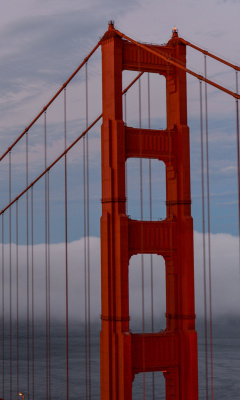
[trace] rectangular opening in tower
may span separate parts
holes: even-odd
[[[165,379],[162,372],[147,372],[143,373],[136,374],[133,382],[132,389],[132,400],[138,400],[143,397],[143,393],[145,392],[145,398],[147,399],[162,400],[166,400],[165,389]]]
[[[166,80],[164,76],[156,73],[148,73],[146,72],[135,82],[123,97],[123,119],[126,125],[137,128],[166,129]],[[136,71],[123,71],[123,90],[131,84],[131,82],[141,73]]]
[[[166,168],[164,163],[155,159],[149,159],[131,158],[127,160],[126,167],[126,181],[127,213],[131,219],[141,220],[141,219],[150,221],[151,220],[156,221],[166,219]]]
[[[165,317],[166,307],[166,291],[165,262],[163,257],[153,254],[139,254],[131,257],[129,265],[129,300],[130,328],[133,333],[146,333],[159,332],[165,329],[166,325]]]

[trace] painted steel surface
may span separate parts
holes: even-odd
[[[110,23],[109,28],[102,40],[103,123],[102,128],[102,193],[101,248],[102,327],[101,332],[101,400],[132,400],[132,382],[136,373],[152,371],[162,371],[165,377],[166,387],[166,399],[198,400],[198,379],[197,334],[195,329],[194,280],[193,253],[193,223],[191,215],[189,130],[187,123],[186,71],[173,66],[151,54],[136,44],[130,43],[122,38]],[[157,333],[132,334],[129,330],[129,261],[131,256],[139,253],[155,253],[164,256],[166,271],[166,331]],[[166,78],[167,130],[137,129],[125,126],[122,113],[122,72],[125,69],[163,74]],[[128,157],[154,158],[164,162],[166,166],[166,219],[162,221],[141,221],[131,220],[126,214],[125,171],[125,163]],[[186,46],[174,31],[173,36],[166,46],[148,45],[148,48],[161,51],[186,67]]]

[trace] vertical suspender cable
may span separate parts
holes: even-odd
[[[30,386],[30,382],[29,378],[30,372],[30,350],[29,343],[30,339],[29,324],[29,214],[28,209],[29,211],[29,205],[28,190],[26,193],[26,239],[27,263],[26,261],[27,267],[27,399],[29,400]],[[28,187],[28,179],[29,181],[28,174],[28,132],[26,132],[26,187]]]
[[[200,122],[201,156],[201,170],[202,192],[202,224],[203,246],[203,263],[204,297],[204,321],[205,343],[205,374],[206,396],[206,400],[209,398],[208,393],[208,346],[207,323],[207,298],[206,263],[206,255],[205,232],[205,206],[204,173],[204,157],[203,134],[203,120],[202,97],[202,80],[199,81],[200,87]]]
[[[209,157],[208,134],[208,114],[207,91],[207,84],[205,80],[205,102],[206,124],[206,156],[207,178],[207,212],[208,218],[207,216],[208,224],[208,253],[209,275],[209,308],[210,330],[210,349],[211,371],[211,396],[212,400],[213,400],[213,356],[212,335],[212,286],[211,279],[212,281],[211,274],[211,241],[210,230],[211,232],[210,225],[210,194],[209,171]],[[206,55],[204,55],[205,78],[207,78],[207,74]]]
[[[238,189],[238,227],[239,245],[239,273],[240,271],[240,149],[239,130],[239,103],[237,97],[236,100],[236,131],[237,151],[237,169]],[[236,69],[236,92],[238,95],[238,72]]]
[[[87,133],[86,140],[86,159],[87,187],[87,254],[88,288],[88,364],[88,372],[89,386],[88,390],[89,394],[89,400],[91,400],[91,314],[90,305],[91,307],[90,298],[91,290],[90,283],[90,244],[89,240],[90,232],[90,221],[89,216],[90,218],[89,205],[89,148],[88,135]],[[86,130],[88,127],[88,77],[87,62],[86,65]]]
[[[49,400],[49,352],[48,339],[49,341],[48,332],[49,334],[48,327],[48,244],[48,220],[47,197],[47,174],[45,174],[45,338],[46,344],[45,342],[46,354],[46,396],[47,400]],[[46,120],[46,112],[45,110],[44,117],[44,160],[45,170],[47,166],[47,154],[46,147],[47,149],[46,138],[47,125]]]
[[[50,217],[49,212],[50,214],[49,207],[49,170],[45,176],[45,264],[46,294],[46,368],[47,398],[51,399],[51,364],[50,331]],[[45,158],[45,171],[47,167],[47,137],[46,114],[45,110],[44,119],[44,146],[45,152],[44,156]]]
[[[127,101],[126,97],[127,93],[124,93],[124,116],[125,124],[127,124]]]
[[[126,203],[126,215],[128,215],[128,183],[127,166],[127,161],[125,164],[125,187]],[[125,93],[124,96],[124,109],[125,117],[124,115],[125,125],[127,125],[127,93]]]
[[[141,133],[142,123],[141,118],[142,120],[141,111],[141,78],[139,78],[139,129],[140,135],[139,133],[140,149],[140,217],[141,223],[142,223],[143,219],[143,184],[142,163],[142,138]],[[143,247],[143,231],[142,224],[141,224],[141,272],[142,294],[142,333],[144,336],[145,330],[145,310],[144,297],[145,299],[144,292],[144,256],[142,251]],[[143,399],[145,400],[145,356],[144,341],[144,337],[143,339]]]
[[[83,198],[84,216],[84,298],[85,304],[84,302],[85,308],[85,395],[86,400],[88,400],[88,312],[87,305],[88,301],[87,292],[87,244],[86,211],[86,139],[84,135],[83,140],[83,186],[84,194]],[[86,105],[86,116],[87,114],[87,103]],[[87,126],[87,122],[86,120],[86,124]]]
[[[142,156],[141,158],[142,152],[142,146],[141,127],[141,123],[142,125],[141,118],[141,78],[139,78],[139,129],[140,135],[139,133],[140,149],[140,217],[141,223],[143,220],[143,186],[142,167]],[[143,254],[141,254],[142,280],[142,331],[144,334],[145,330],[145,320],[144,295],[144,261]],[[141,231],[141,251],[143,246],[142,228]]]
[[[154,307],[153,286],[153,256],[154,255],[150,254],[150,269],[151,289],[151,328],[152,334],[154,331]],[[150,217],[150,221],[152,221],[152,166],[151,159],[149,159],[149,205]],[[151,126],[150,105],[150,75],[148,72],[147,76],[148,80],[148,128],[149,130]],[[154,400],[155,398],[155,375],[153,371],[152,373],[152,399]]]
[[[47,277],[48,283],[48,295],[47,293],[48,299],[48,364],[49,362],[48,367],[49,376],[48,380],[49,386],[49,400],[51,400],[51,326],[50,322],[51,322],[50,316],[51,318],[50,309],[50,258],[50,198],[49,200],[50,193],[49,195],[50,189],[50,185],[49,180],[50,176],[50,172],[48,170],[47,175],[47,208],[48,216],[47,214],[48,228],[47,236],[48,240],[47,247],[48,260],[47,258],[48,269],[47,267],[48,273],[48,279]]]
[[[11,230],[11,206],[9,209],[9,284],[9,297],[10,295],[9,302],[10,308],[9,329],[9,338],[10,344],[9,342],[10,352],[9,356],[10,358],[10,400],[12,400],[12,262],[11,255],[12,257],[11,250],[12,235]],[[11,203],[11,150],[9,153],[9,203]]]
[[[17,378],[17,393],[19,393],[19,267],[18,240],[18,199],[16,202],[16,358]]]
[[[4,213],[2,213],[2,387],[3,399],[5,396],[5,351],[4,353],[5,347],[5,313],[4,294],[4,260],[5,262],[4,257]]]
[[[151,284],[151,329],[153,334],[154,328],[154,312],[153,303],[154,305],[153,298],[153,258],[151,253],[150,258],[150,264]],[[149,159],[149,203],[150,221],[152,221],[152,168],[151,159]],[[150,129],[150,74],[148,73],[148,122],[148,129]]]
[[[64,157],[65,164],[64,162],[65,172],[65,268],[66,290],[66,396],[67,400],[69,399],[69,337],[68,330],[69,332],[68,319],[68,265],[68,217],[67,190],[67,155],[66,153]],[[64,146],[66,151],[67,145],[67,139],[66,135],[67,131],[66,116],[66,88],[64,88]]]
[[[32,400],[34,400],[35,392],[34,383],[35,373],[34,369],[35,365],[34,354],[35,349],[34,348],[35,341],[34,322],[34,222],[33,201],[33,185],[31,188],[31,252],[32,280],[32,333],[31,331],[32,339]]]

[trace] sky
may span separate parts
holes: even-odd
[[[175,25],[181,37],[228,60],[234,64],[240,65],[239,19],[240,5],[239,1],[209,0],[198,1],[192,0],[151,0],[147,2],[142,0],[120,1],[110,0],[70,1],[56,0],[9,0],[1,3],[0,28],[0,149],[1,155],[41,110],[97,43],[107,29],[109,20],[114,20],[116,28],[136,40],[153,43],[166,43],[170,38]],[[238,228],[235,121],[235,103],[233,99],[208,87],[211,229],[213,268],[215,276],[215,286],[213,298],[216,314],[226,313],[230,310],[237,314],[236,304],[239,304],[237,284],[238,278]],[[201,186],[199,116],[199,96],[198,81],[188,77],[188,119],[190,128],[192,204],[195,234],[195,249],[196,289],[198,313],[202,314],[201,301],[203,294],[202,284],[201,245]],[[99,250],[99,219],[101,211],[100,164],[100,123],[89,138],[90,154],[90,184],[91,204],[90,230],[93,259]],[[69,155],[69,189],[69,201],[71,205],[69,212],[69,236],[72,247],[81,242],[83,231],[80,222],[76,228],[73,221],[82,218],[81,211],[77,211],[77,201],[83,203],[82,190],[82,163],[78,156],[82,150],[81,143]],[[81,72],[67,92],[68,144],[84,130],[85,123],[84,86],[84,72]],[[63,202],[64,198],[63,181],[60,175],[64,167],[61,161],[50,175],[52,208],[51,239],[54,253],[64,240]],[[60,96],[47,115],[48,138],[47,163],[52,161],[64,150],[63,127],[63,97]],[[39,120],[29,135],[29,183],[44,169],[43,119]],[[100,51],[88,63],[90,107],[89,122],[93,121],[101,112],[101,84]],[[25,143],[20,143],[12,153],[13,175],[12,199],[25,186]],[[44,182],[40,182],[34,192],[35,219],[41,221],[34,233],[37,247],[44,243],[44,197],[43,192]],[[235,92],[235,73],[208,60],[208,77],[226,85]],[[2,163],[0,175],[1,208],[8,202],[8,160]],[[188,49],[188,67],[203,73],[203,57]],[[153,107],[152,126],[164,127],[164,98],[159,107]],[[156,207],[155,218],[164,218],[164,192],[159,189],[154,195]],[[133,175],[130,179],[129,188],[131,201],[129,214],[135,217],[134,212],[139,213],[139,206],[134,206],[135,180]],[[137,110],[133,107],[134,101],[129,100],[128,122],[134,125],[137,119]],[[157,86],[164,92],[161,79],[157,84],[153,79],[153,102],[158,97]],[[160,178],[156,168],[154,178],[163,189],[164,178]],[[24,227],[21,231],[21,237],[27,237]],[[73,185],[78,179],[81,183],[73,189]],[[5,236],[6,242],[9,234],[7,226]],[[128,82],[131,76],[126,75],[124,82]],[[19,203],[20,210],[24,210],[24,204]],[[24,247],[24,238],[19,240]]]
[[[177,26],[180,36],[238,65],[240,64],[238,33],[238,19],[240,4],[236,1],[204,1],[200,3],[192,0],[176,1],[125,1],[100,1],[81,2],[72,0],[67,3],[63,1],[24,1],[18,2],[5,2],[2,6],[0,36],[1,72],[0,115],[1,119],[0,136],[1,140],[0,149],[5,150],[46,104],[96,44],[107,29],[109,20],[115,20],[115,27],[133,38],[144,42],[165,43],[170,39],[173,27]],[[212,220],[211,231],[238,234],[238,227],[236,222],[237,208],[236,169],[235,104],[232,98],[208,87],[210,178],[211,182]],[[201,200],[201,188],[199,138],[199,95],[198,82],[188,76],[188,119],[190,127],[191,147],[191,167],[193,210],[196,230],[201,230],[201,218],[198,211]],[[100,52],[98,52],[92,63],[89,61],[89,86],[91,107],[89,121],[93,120],[101,111]],[[228,69],[208,60],[208,77],[226,85],[235,92],[235,74]],[[56,113],[49,111],[48,116],[48,123],[52,123],[51,129],[56,131],[48,153],[53,158],[63,150],[63,141],[56,123]],[[203,56],[188,48],[188,67],[203,74]],[[38,141],[34,148],[34,155],[30,155],[41,171],[42,143]],[[68,117],[72,124],[76,119],[76,114],[85,107],[81,98],[79,109],[72,105],[68,109]],[[153,100],[152,123],[163,117],[164,111],[159,112]],[[19,147],[12,156],[20,164],[24,158],[24,149]],[[136,111],[130,108],[129,115],[134,116]],[[78,88],[71,89],[76,97]],[[3,203],[7,202],[3,196]],[[80,75],[81,82],[84,77]],[[99,95],[95,96],[96,90]]]

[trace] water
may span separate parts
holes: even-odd
[[[240,342],[239,338],[214,338],[213,349],[213,387],[214,399],[220,400],[221,399],[225,400],[230,399],[240,399],[240,383],[239,379],[240,373]],[[205,346],[203,341],[200,341],[198,345],[199,361],[199,399],[206,399],[205,376]],[[209,385],[209,399],[211,399],[211,382],[210,375],[211,367],[209,362],[208,370],[209,372],[209,377],[208,381]]]
[[[213,365],[214,399],[220,400],[233,399],[240,399],[240,336],[232,320],[222,324],[214,324],[213,351]],[[84,326],[77,324],[70,324],[69,331],[69,400],[86,399],[86,390]],[[51,373],[50,377],[51,395],[51,400],[66,399],[66,351],[65,328],[63,324],[51,324]],[[47,398],[46,384],[48,380],[46,373],[46,338],[44,325],[36,325],[35,330],[34,363],[34,400]],[[19,330],[19,385],[18,390],[25,394],[25,400],[28,399],[27,395],[29,386],[29,400],[33,398],[32,388],[33,383],[32,366],[31,362],[32,352],[31,339],[29,350],[30,361],[29,366],[29,381],[27,380],[28,372],[26,335],[26,326],[21,326]],[[100,357],[99,338],[99,324],[94,324],[91,330],[91,400],[100,399],[100,370],[99,361]],[[205,353],[204,331],[201,322],[198,327],[199,375],[199,400],[206,400]],[[5,347],[4,352],[5,356],[4,371],[5,400],[10,398],[9,390],[10,380],[9,345],[9,331],[5,329]],[[12,396],[13,400],[20,398],[17,394],[16,334],[16,327],[14,325],[12,343],[12,385],[13,389]],[[165,399],[164,379],[161,372],[154,374],[155,388],[155,400]],[[133,386],[133,399],[143,399],[143,375],[139,374],[135,378]],[[147,373],[145,379],[146,399],[152,399],[152,373]],[[2,388],[3,381],[2,358],[0,364],[0,396],[3,397]],[[209,399],[211,398],[210,361],[208,365],[209,375]],[[2,355],[2,346],[0,349]]]

